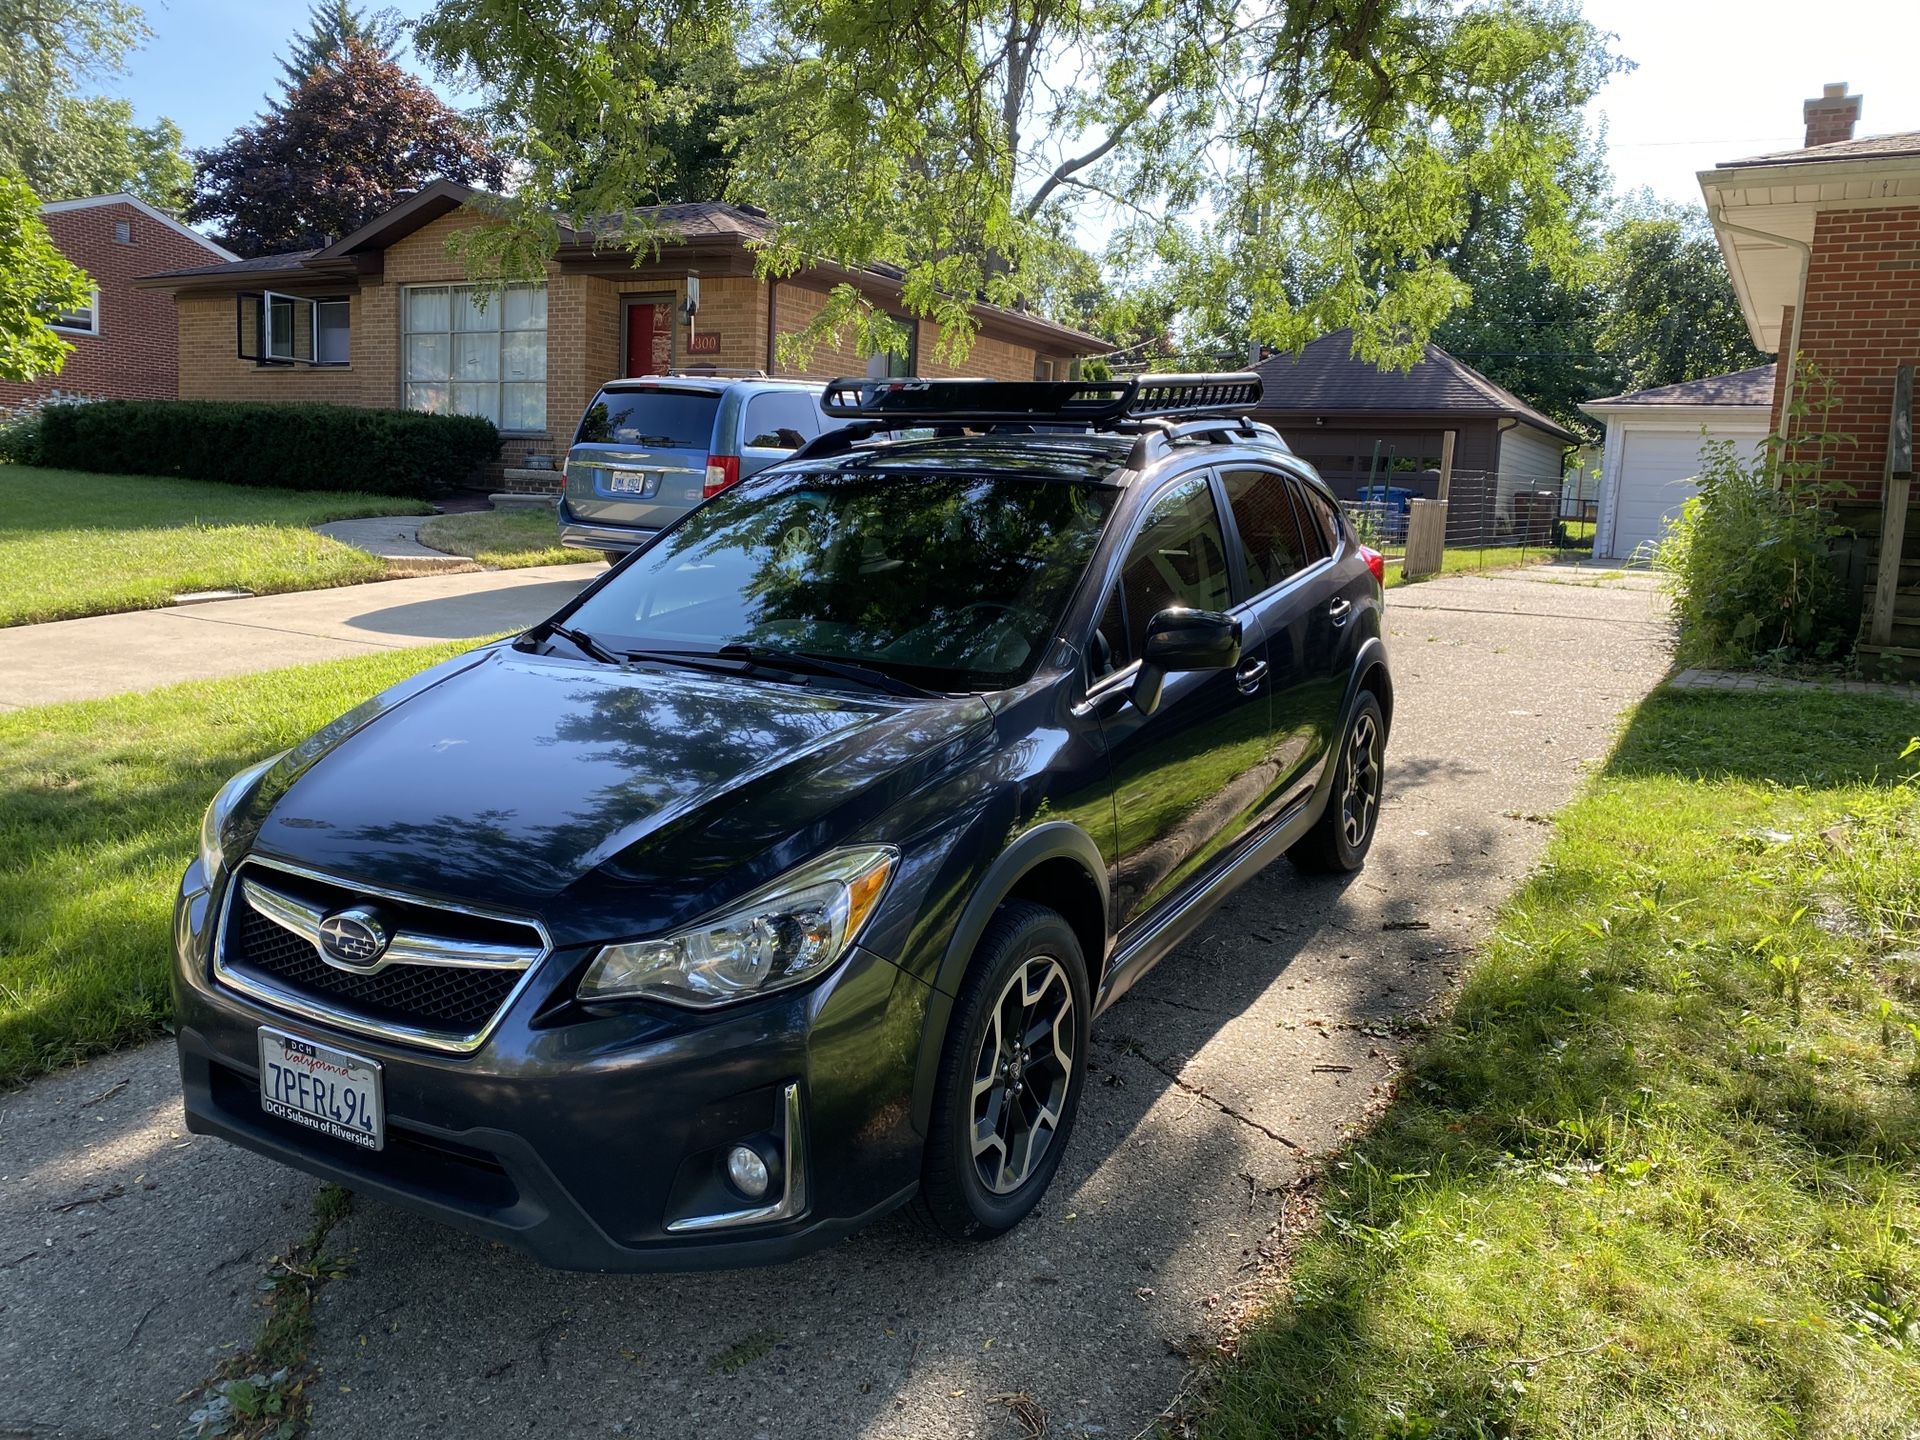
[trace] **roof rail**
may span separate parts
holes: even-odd
[[[916,378],[843,377],[827,383],[821,407],[827,414],[842,418],[888,420],[903,428],[946,422],[976,424],[1044,423],[1101,426],[1125,419],[1200,417],[1240,418],[1258,404],[1263,392],[1260,376],[1249,372],[1209,374],[1148,374],[1122,379],[1059,381],[931,380]]]

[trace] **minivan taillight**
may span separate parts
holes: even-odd
[[[1368,546],[1358,546],[1359,553],[1376,582],[1384,586],[1384,555]]]
[[[710,498],[738,481],[740,461],[739,455],[724,455],[710,454],[707,459],[702,498]]]

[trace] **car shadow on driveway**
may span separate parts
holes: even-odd
[[[523,630],[552,614],[573,597],[601,571],[584,567],[580,581],[554,580],[394,605],[353,616],[345,622],[348,628],[376,634],[432,639],[463,639]]]

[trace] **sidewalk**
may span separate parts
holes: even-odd
[[[566,564],[517,570],[439,575],[312,591],[239,599],[0,629],[0,710],[142,690],[191,679],[212,678],[522,629],[544,617],[604,570],[600,565]]]

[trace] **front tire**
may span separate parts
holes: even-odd
[[[1004,1234],[1033,1210],[1050,1184],[1068,1142],[1084,1082],[1090,1003],[1085,961],[1075,934],[1059,913],[1029,902],[1011,900],[997,911],[981,937],[948,1028],[935,1089],[918,1206],[923,1221],[948,1238],[984,1240]]]
[[[1288,853],[1298,868],[1309,873],[1344,874],[1360,870],[1376,834],[1383,781],[1385,719],[1378,699],[1371,691],[1362,691],[1357,699],[1336,763],[1326,809],[1314,826]]]

